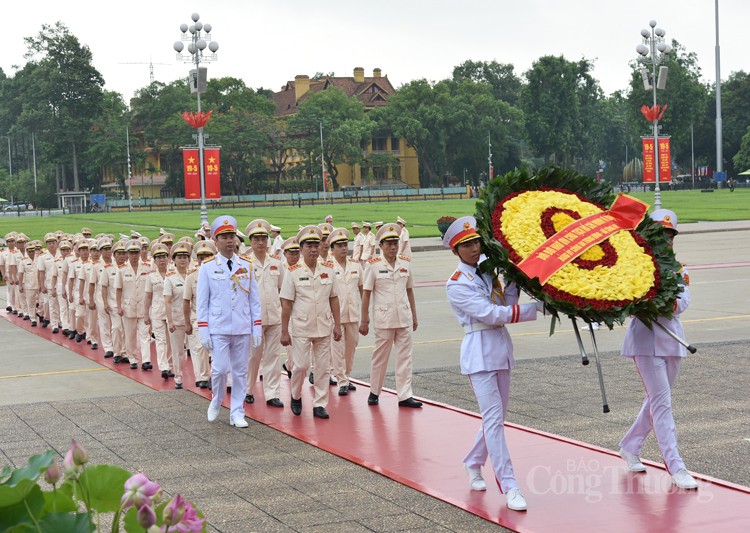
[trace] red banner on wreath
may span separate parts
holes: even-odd
[[[184,176],[185,188],[185,200],[200,200],[201,197],[199,163],[199,155],[197,149],[183,149]]]
[[[206,189],[205,188],[206,199],[214,199],[216,200],[221,198],[220,183],[220,148],[206,148],[204,151],[204,158]]]
[[[183,149],[183,153],[185,190],[185,198],[188,200],[201,200],[199,153],[197,149]],[[205,198],[215,200],[221,198],[220,185],[220,148],[204,149]]]
[[[648,209],[648,204],[630,196],[619,194],[610,209],[575,221],[545,241],[525,259],[518,264],[518,268],[530,278],[538,277],[541,284],[545,284],[557,271],[595,245],[600,243],[619,231],[635,229],[644,217]]]

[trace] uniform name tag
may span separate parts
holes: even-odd
[[[378,273],[381,274],[387,274],[390,272],[387,270],[379,270]]]
[[[300,276],[299,281],[309,281],[310,278],[308,277],[301,277]]]

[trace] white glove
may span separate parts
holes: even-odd
[[[258,348],[261,346],[262,342],[262,335],[252,335],[252,348]]]
[[[203,347],[207,350],[212,350],[213,348],[211,337],[207,329],[208,328],[200,328],[199,330],[200,342]]]
[[[537,310],[539,313],[546,314],[544,304],[544,302],[540,301],[536,301],[536,306]]]

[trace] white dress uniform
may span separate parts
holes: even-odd
[[[252,274],[252,262],[233,253],[230,269],[228,259],[219,254],[215,258],[204,262],[198,272],[196,308],[199,334],[202,343],[209,338],[213,347],[212,380],[213,398],[208,412],[218,412],[226,389],[227,375],[231,370],[232,382],[230,421],[244,420],[244,402],[247,385],[249,357],[253,336],[262,336],[262,321],[258,287]],[[214,228],[218,220],[229,220],[225,226],[233,226],[231,232],[236,231],[236,221],[230,217],[220,217],[212,225],[212,235],[216,236],[222,227]]]
[[[74,255],[70,254],[64,257],[62,255],[55,260],[55,265],[57,270],[56,279],[56,288],[60,318],[60,322],[63,333],[68,333],[74,326],[71,321],[70,309],[67,297],[67,284],[69,263],[74,259]],[[61,249],[64,244],[69,251],[70,242],[61,243]]]
[[[363,235],[362,240],[362,251],[360,255],[360,261],[364,264],[375,256],[376,242],[374,233],[371,231],[365,233],[364,230],[359,234]]]
[[[145,306],[145,291],[146,279],[152,267],[150,263],[140,260],[134,270],[129,260],[118,267],[118,274],[115,279],[115,287],[121,295],[119,299],[123,312],[122,317],[126,356],[130,363],[131,367],[138,362],[140,356],[141,368],[147,363],[151,364],[151,353],[149,329],[145,322],[146,311]]]
[[[671,391],[677,379],[682,358],[687,355],[686,348],[657,326],[650,329],[638,319],[632,318],[629,323],[621,352],[622,356],[633,358],[646,391],[646,396],[636,420],[621,441],[620,445],[623,450],[635,456],[639,456],[646,438],[653,430],[668,471],[673,476],[686,468],[678,450],[677,431],[672,412]],[[687,270],[684,266],[680,273],[685,281],[684,289],[674,304],[673,319],[659,318],[659,323],[681,338],[685,337],[679,317],[688,307],[690,303],[689,276]],[[676,231],[677,219],[673,212],[664,209],[655,211],[651,215],[653,219]]]
[[[154,262],[154,270],[146,276],[145,292],[151,294],[151,304],[148,314],[151,324],[151,328],[155,341],[157,360],[157,365],[160,372],[167,371],[171,371],[173,367],[173,357],[171,349],[171,344],[168,339],[169,333],[167,326],[167,320],[164,293],[164,288],[165,278],[167,274],[166,269],[164,275],[160,272]]]
[[[37,257],[37,268],[39,272],[43,273],[43,279],[42,281],[44,290],[40,297],[40,302],[43,306],[42,314],[52,324],[53,328],[57,328],[59,324],[59,308],[56,297],[51,295],[55,293],[56,275],[56,269],[54,265],[55,257],[49,250],[46,250]],[[45,242],[47,242],[47,236],[45,236]]]
[[[106,343],[106,338],[102,334],[102,343],[106,353],[108,349],[112,351],[113,355],[119,358],[123,355],[125,348],[124,334],[122,317],[118,313],[117,306],[115,282],[118,272],[118,266],[113,262],[108,264],[104,264],[98,280],[99,291],[101,294],[102,307],[107,311],[100,316],[100,330],[109,326],[110,336],[110,340],[109,349]]]
[[[403,255],[410,258],[412,257],[412,253],[409,236],[409,232],[406,227],[406,221],[399,216],[397,219],[397,223],[402,224],[402,227],[399,239],[399,254]]]

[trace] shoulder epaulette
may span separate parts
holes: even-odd
[[[288,271],[293,271],[301,267],[302,266],[300,263],[296,263],[298,264],[293,265],[288,268]]]
[[[251,260],[250,256],[244,255],[239,255],[240,258],[245,260],[251,263],[252,263],[252,258]]]
[[[164,277],[168,277],[173,275],[177,273],[177,271],[170,271],[172,272],[167,272],[166,276]]]
[[[199,269],[195,268],[194,268],[187,270],[186,276],[191,274],[197,271]]]
[[[270,254],[271,259],[272,258],[280,261],[281,259],[282,258],[278,255],[274,254]]]
[[[399,255],[398,257],[403,260],[409,262],[412,260],[408,257],[403,255]]]
[[[332,261],[328,260],[321,263],[322,265],[330,268],[334,268],[334,265]]]
[[[368,264],[372,264],[377,262],[381,260],[380,259],[379,257],[374,257],[376,258],[370,258],[372,259],[368,260]]]
[[[213,260],[214,258],[212,257],[211,257],[204,259],[201,263],[201,264],[209,262]]]
[[[120,269],[125,267],[127,263],[124,263],[116,266],[118,267],[116,268]]]
[[[461,275],[462,271],[458,270],[454,272],[454,273],[450,278],[451,281],[457,281]]]
[[[148,261],[142,261],[142,264],[146,266],[151,266],[151,263]]]

